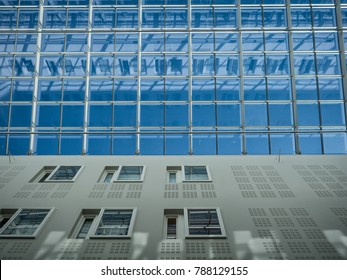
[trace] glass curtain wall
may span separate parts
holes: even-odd
[[[23,155],[27,154],[44,155],[143,155],[318,154],[347,154],[345,95],[347,31],[347,0],[298,0],[287,2],[281,0],[182,0],[0,0],[0,154]]]

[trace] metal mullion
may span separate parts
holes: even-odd
[[[213,39],[213,49],[214,61],[215,63],[214,68],[215,74],[213,78],[214,84],[214,96],[215,102],[214,100],[215,108],[215,131],[219,131],[218,120],[218,104],[220,103],[217,103],[217,77],[216,52],[216,40],[215,33],[216,32],[212,31]],[[216,133],[216,140],[215,138],[216,144],[216,154],[220,153],[219,152],[218,137],[218,133]]]
[[[30,130],[32,134],[30,136],[29,152],[27,152],[31,155],[34,154],[35,134],[34,134],[36,126],[37,103],[38,91],[39,76],[40,66],[40,55],[42,36],[43,13],[43,10],[44,0],[40,0],[39,7],[39,14],[37,31],[36,54],[36,60],[35,69],[34,84],[33,93],[32,104],[32,108],[31,121]]]
[[[141,112],[141,62],[142,34],[142,2],[143,1],[139,0],[138,5],[138,37],[137,62],[138,60],[137,67],[137,107],[136,112],[137,110],[136,133],[136,147],[135,154],[138,155],[140,154],[140,142],[141,136],[140,138],[141,132],[140,128],[141,120],[140,116]]]
[[[192,9],[190,0],[188,2],[187,10],[188,16],[188,94],[189,114],[189,120],[188,118],[189,124],[189,149],[188,151],[189,155],[193,155],[193,136],[192,131],[193,133],[192,125],[193,117],[192,110],[193,106],[192,101],[192,80],[193,82],[192,75],[192,36],[191,31],[192,33],[191,20],[191,9]]]
[[[291,104],[293,112],[294,130],[294,131],[298,130],[298,123],[297,106],[296,87],[295,78],[296,80],[295,70],[294,57],[294,53],[292,37],[293,33],[292,28],[291,7],[289,1],[286,4],[287,19],[288,29],[287,33],[288,37],[289,57],[290,82],[292,95],[292,100]],[[300,154],[299,136],[298,133],[294,133],[295,154]]]

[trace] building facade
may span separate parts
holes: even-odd
[[[0,0],[0,155],[0,259],[347,259],[347,178],[346,99],[347,1],[341,0],[187,0]]]

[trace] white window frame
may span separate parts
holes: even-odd
[[[69,182],[75,182],[77,178],[81,172],[84,167],[83,165],[58,165],[45,180],[44,182],[52,182],[56,183]],[[73,178],[69,180],[51,180],[51,179],[53,176],[61,167],[80,167],[79,169]]]
[[[19,208],[1,229],[0,232],[0,238],[32,238],[30,239],[36,238],[36,237],[40,232],[51,216],[54,210],[55,209],[50,207],[40,208],[34,208],[30,207],[32,208]],[[13,234],[15,235],[7,234],[2,234],[5,230],[12,222],[23,210],[49,210],[47,214],[35,231],[32,235],[25,235]]]
[[[221,214],[220,208],[218,207],[190,207],[188,208],[184,208],[184,212],[185,234],[185,238],[189,239],[190,238],[203,239],[216,238],[227,238],[226,233],[224,225]],[[189,216],[188,211],[190,210],[214,210],[216,211],[219,223],[220,231],[221,229],[221,234],[219,235],[195,235],[189,234]]]
[[[211,174],[209,168],[209,166],[205,165],[186,165],[182,166],[182,176],[183,182],[210,182],[212,181]],[[189,179],[186,178],[185,169],[187,167],[205,167],[207,173],[208,179],[204,180],[203,179],[199,180],[197,179],[193,180]]]
[[[130,239],[132,235],[136,217],[137,212],[137,208],[133,207],[123,207],[111,208],[103,208],[95,210],[83,210],[88,213],[81,213],[73,230],[72,231],[71,238],[76,239],[79,232],[86,218],[93,218],[92,224],[87,234],[85,239]],[[127,234],[125,235],[96,235],[96,233],[104,213],[106,210],[132,211],[132,215],[130,221]],[[91,212],[94,211],[94,213]]]
[[[146,166],[142,165],[122,165],[118,166],[107,166],[105,167],[99,180],[99,183],[106,183],[104,181],[107,175],[110,171],[114,171],[114,173],[110,182],[108,183],[119,182],[143,182],[146,170]],[[130,180],[123,179],[119,179],[120,173],[123,167],[142,167],[142,171],[141,174],[140,179],[134,180],[136,179],[128,179]]]

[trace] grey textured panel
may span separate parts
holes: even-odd
[[[25,166],[15,166],[11,168],[11,170],[16,171],[21,171],[25,169],[27,167]]]
[[[71,189],[73,185],[74,184],[66,183],[64,184],[58,184],[58,186],[57,190],[60,191],[67,191],[71,190]]]
[[[325,190],[325,188],[323,184],[319,183],[308,183],[308,185],[309,185],[311,189],[316,190]]]
[[[342,171],[338,170],[329,170],[329,173],[335,176],[345,176],[345,175]]]
[[[260,171],[249,171],[248,174],[249,172],[250,176],[255,177],[262,177],[263,175],[264,174]]]
[[[104,192],[91,192],[88,197],[89,198],[94,198],[99,199],[103,198]]]
[[[2,177],[8,177],[13,178],[19,174],[19,172],[13,171],[8,171],[2,175],[4,176]]]
[[[249,212],[251,216],[267,216],[267,215],[264,208],[248,208]]]
[[[178,198],[178,192],[164,192],[164,198]]]
[[[280,227],[294,227],[294,224],[292,220],[290,219],[292,218],[274,218],[274,220],[277,226]]]
[[[109,193],[108,191],[107,198],[113,198],[111,199],[118,198],[122,198],[123,193],[122,192],[114,191],[110,191]]]
[[[111,190],[121,190],[119,191],[125,190],[125,188],[126,184],[111,184]]]
[[[272,216],[276,216],[274,217],[281,216],[288,216],[288,215],[285,209],[283,208],[269,208],[269,210]]]
[[[241,191],[241,193],[244,199],[245,198],[257,198],[256,192],[254,191]]]
[[[347,216],[347,208],[343,207],[339,207],[341,208],[330,208],[333,213],[338,216]]]
[[[197,189],[197,185],[195,184],[184,184],[186,183],[182,184],[182,190],[185,191],[196,191]]]
[[[181,242],[177,241],[162,241],[160,245],[160,254],[181,254],[183,245],[182,247],[182,245]]]
[[[164,190],[171,191],[178,191],[179,187],[178,188],[178,184],[166,184],[164,188]]]
[[[301,227],[313,227],[317,226],[316,222],[311,218],[296,218],[296,219],[298,223]]]
[[[214,185],[212,184],[200,184],[200,189],[203,191],[214,191],[215,189]]]
[[[109,254],[113,255],[116,254],[129,254],[131,251],[131,243],[129,241],[126,241],[122,242],[115,242],[111,243],[111,246],[109,250]]]
[[[53,188],[57,185],[48,183],[44,183],[42,184],[38,184],[40,192],[41,191],[49,191],[53,189]]]
[[[233,175],[236,177],[246,177],[247,175],[248,174],[244,171],[233,171]]]
[[[5,171],[9,169],[11,167],[9,166],[0,166],[0,170],[3,171]]]
[[[128,186],[128,190],[131,191],[142,191],[143,185],[141,184],[129,184]]]
[[[272,191],[259,191],[259,192],[261,196],[261,197],[266,198],[276,198],[276,194]]]
[[[213,198],[217,198],[216,193],[212,191],[204,191],[202,192],[201,193],[201,197],[204,198],[209,199]]]
[[[302,239],[302,237],[299,231],[300,230],[294,229],[281,229],[280,231],[284,239]]]
[[[239,183],[248,183],[251,181],[246,177],[235,177],[236,182]]]
[[[60,259],[70,260],[77,259],[79,258],[79,254],[82,247],[83,241],[84,240],[67,240],[66,242],[62,244],[62,245],[59,249]]]
[[[133,199],[139,199],[141,196],[141,192],[134,191],[130,191],[126,193],[126,198]]]
[[[336,250],[335,249],[329,242],[325,241],[313,241],[312,244],[314,248],[317,252],[317,253],[327,255],[332,254],[337,256],[338,258],[339,256]]]
[[[293,216],[309,216],[309,215],[308,211],[304,208],[289,208],[289,209]]]
[[[342,190],[344,189],[342,185],[338,183],[327,183],[326,186],[332,190]]]
[[[235,171],[240,171],[244,170],[242,165],[233,165],[232,164],[231,169]]]
[[[315,192],[317,195],[318,196],[322,198],[327,198],[334,197],[334,196],[331,192],[326,190],[321,190],[323,191],[315,191]]]
[[[257,227],[271,227],[273,226],[269,218],[253,218],[252,220],[256,228]]]
[[[209,258],[212,259],[233,259],[232,256],[232,250],[230,244],[227,242],[211,242],[209,248]]]
[[[186,242],[185,244],[185,248],[186,258],[189,259],[207,259],[207,251],[206,246],[204,242]]]
[[[310,254],[312,252],[310,248],[307,244],[306,242],[300,242],[288,241],[287,244],[289,248],[291,253],[296,254]]]
[[[0,189],[4,188],[5,186],[5,184],[0,184]]]
[[[256,165],[246,165],[246,169],[249,171],[254,171],[259,170],[259,167]]]
[[[61,192],[54,192],[51,196],[51,198],[61,199],[66,197],[68,193],[67,191],[63,192],[65,191]]]
[[[347,190],[340,190],[338,191],[332,191],[334,192],[336,196],[341,197],[347,197]]]
[[[291,191],[278,191],[278,194],[283,198],[294,198],[295,196],[293,192]]]
[[[288,190],[289,188],[290,187],[286,184],[282,184],[274,183],[273,186],[274,186],[276,190]]]
[[[271,186],[268,184],[256,184],[256,188],[259,190],[271,190]]]
[[[323,233],[320,229],[303,229],[304,232],[308,239],[326,239],[325,235]]]
[[[36,189],[37,186],[38,188],[38,184],[31,184],[29,183],[25,185],[21,188],[21,190],[32,191]]]
[[[0,179],[0,183],[5,184],[9,183],[12,179],[13,178],[9,178],[1,177]]]
[[[274,170],[276,169],[271,165],[261,165],[261,168],[264,170],[271,170],[269,171]]]
[[[253,186],[250,184],[238,184],[240,190],[253,190]]]
[[[35,192],[32,196],[32,198],[40,199],[45,198],[48,196],[49,192],[43,191],[37,191],[39,192]]]
[[[96,184],[93,186],[93,190],[100,191],[105,191],[107,189],[108,185],[109,184]]]
[[[85,254],[100,255],[104,253],[106,246],[107,243],[102,241],[98,242],[89,241],[84,247],[82,253]]]
[[[192,192],[187,191],[183,191],[183,198],[187,198],[191,199],[192,198],[198,198],[198,193],[196,192],[190,191]]]
[[[31,193],[32,192],[21,191],[23,192],[18,192],[12,197],[15,198],[27,198]]]

